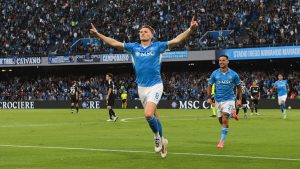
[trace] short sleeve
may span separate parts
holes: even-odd
[[[238,74],[236,73],[235,72],[235,77],[234,81],[235,85],[238,85],[236,86],[240,85],[240,78]]]
[[[215,72],[213,72],[210,77],[208,81],[209,84],[212,85],[215,83]]]
[[[108,83],[108,88],[111,88],[112,90],[113,86],[113,82],[111,81],[109,82]]]
[[[168,47],[168,42],[166,41],[162,42],[157,42],[159,43],[158,47],[159,45],[159,49],[160,53],[163,53]]]
[[[134,52],[133,51],[134,45],[134,43],[124,43],[123,46],[124,44],[124,49],[130,53]]]

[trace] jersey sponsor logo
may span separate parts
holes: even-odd
[[[278,87],[286,87],[286,85],[284,84],[279,84]]]
[[[152,51],[148,52],[135,52],[135,54],[138,58],[140,56],[145,57],[150,56],[154,56],[154,52]]]
[[[220,84],[230,84],[232,82],[229,80],[218,80],[217,83]]]

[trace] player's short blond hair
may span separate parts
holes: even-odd
[[[155,33],[155,29],[152,27],[148,25],[142,25],[139,30],[141,30],[143,28],[148,28],[151,32],[153,35]]]

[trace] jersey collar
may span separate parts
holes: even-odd
[[[231,69],[229,67],[227,71],[228,72],[223,73],[221,69],[222,68],[219,68],[219,72],[222,74],[228,74]]]
[[[143,49],[145,49],[152,45],[153,43],[152,41],[149,45],[145,46],[144,47],[141,43],[140,46],[143,47]]]

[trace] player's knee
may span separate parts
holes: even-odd
[[[146,105],[144,113],[145,117],[148,119],[153,118],[151,117],[155,114],[156,106],[154,103],[150,102],[149,101]]]
[[[155,116],[157,120],[160,120],[159,116],[156,114],[153,115]]]
[[[145,111],[145,113],[144,114],[146,119],[151,119],[153,116],[155,114],[149,111]]]
[[[223,113],[222,115],[222,119],[223,123],[227,121],[228,121],[229,117],[229,114],[227,113]]]

